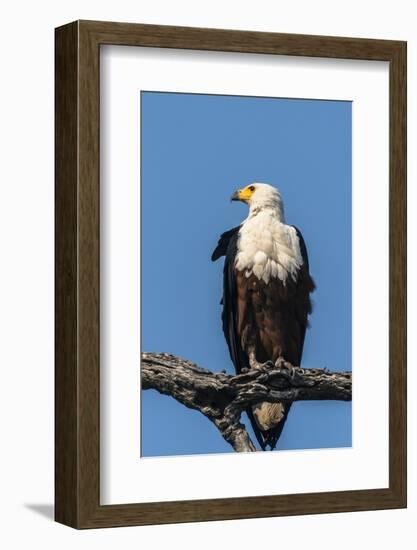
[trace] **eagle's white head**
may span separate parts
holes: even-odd
[[[277,188],[265,183],[252,183],[243,188],[236,191],[231,198],[232,201],[241,201],[247,203],[250,211],[249,215],[265,210],[269,210],[274,212],[281,222],[284,222],[284,210],[282,198]]]

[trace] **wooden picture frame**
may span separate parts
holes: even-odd
[[[406,42],[394,41],[252,32],[88,21],[77,21],[56,29],[56,323],[55,478],[56,482],[55,521],[77,528],[91,528],[321,513],[398,508],[406,507]],[[100,197],[99,174],[99,66],[100,46],[106,44],[282,55],[388,61],[389,65],[390,99],[389,164],[389,240],[389,488],[318,493],[115,505],[100,505],[99,489],[100,402],[99,305],[99,207]]]

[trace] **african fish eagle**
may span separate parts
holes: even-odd
[[[223,284],[222,313],[223,330],[233,364],[237,373],[249,368],[259,368],[266,364],[280,366],[284,361],[300,367],[306,329],[308,325],[308,317],[312,310],[310,295],[316,287],[310,274],[306,246],[299,229],[285,223],[282,197],[275,187],[264,183],[254,183],[236,191],[230,200],[246,202],[249,207],[249,214],[242,224],[222,234],[212,255],[212,262],[225,255]],[[281,433],[290,408],[288,404],[263,402],[250,408],[247,413],[259,443],[264,451],[268,445],[273,451]]]

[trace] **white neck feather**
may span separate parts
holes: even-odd
[[[285,224],[282,203],[278,204],[268,205],[260,207],[255,204],[251,205],[248,217],[243,223],[239,231],[238,248],[235,263],[236,268],[240,271],[245,271],[247,278],[253,274],[259,279],[267,283],[274,278],[278,278],[285,284],[288,278],[297,279],[299,269],[303,263],[298,236],[294,228]]]
[[[268,206],[258,205],[254,203],[250,205],[247,220],[248,220],[261,213],[268,214],[280,222],[285,223],[284,209],[282,203],[272,204]]]

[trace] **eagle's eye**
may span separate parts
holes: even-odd
[[[255,191],[255,186],[251,185],[249,188],[250,191],[253,192]]]

